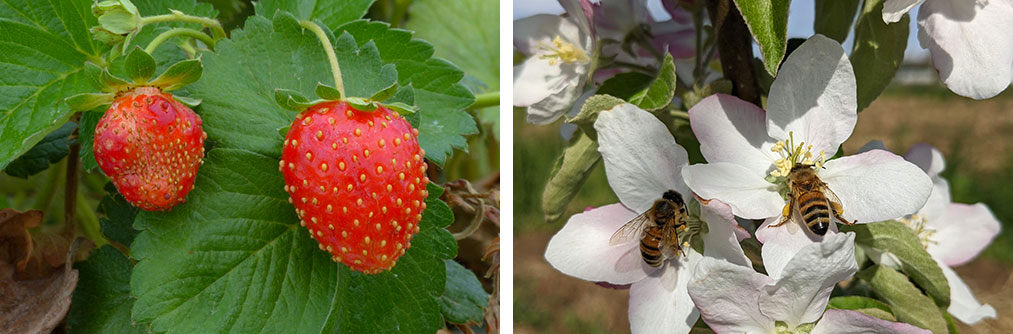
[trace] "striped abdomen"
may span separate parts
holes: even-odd
[[[832,218],[831,209],[828,205],[829,201],[821,191],[815,190],[801,194],[798,198],[799,203],[798,208],[803,221],[808,228],[814,233],[818,235],[824,235],[832,222]]]
[[[661,249],[663,237],[663,228],[658,226],[649,226],[645,228],[644,233],[641,239],[640,248],[641,253],[644,260],[647,264],[653,267],[659,267],[664,259]]]

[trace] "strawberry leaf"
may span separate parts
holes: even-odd
[[[21,178],[27,178],[40,172],[48,168],[51,164],[55,164],[68,154],[70,144],[75,141],[68,136],[78,127],[72,122],[68,122],[55,131],[45,136],[43,140],[36,144],[33,148],[17,159],[10,163],[4,171],[9,175]]]
[[[389,91],[392,87],[396,92],[398,73],[393,64],[384,64],[373,42],[369,41],[361,45],[356,45],[356,38],[347,32],[342,34],[334,43],[336,53],[341,71],[347,97],[354,97],[367,98],[378,95],[381,97],[386,94],[394,95]]]
[[[118,242],[126,246],[131,244],[139,231],[133,228],[133,224],[138,213],[139,209],[126,201],[117,191],[111,182],[105,185],[106,195],[99,204],[98,211],[104,215],[100,222],[102,233],[108,240]]]
[[[456,242],[444,227],[454,219],[447,205],[439,201],[442,190],[432,185],[418,233],[412,240],[412,246],[391,271],[370,275],[353,272],[343,265],[334,263],[300,225],[286,194],[277,158],[241,149],[216,148],[209,151],[187,202],[168,212],[141,212],[134,225],[141,230],[131,246],[131,253],[138,261],[131,277],[131,294],[137,297],[133,310],[134,321],[151,321],[153,332],[183,333],[200,332],[288,333],[417,333],[434,332],[444,324],[437,298],[443,294],[446,275],[443,261],[456,255]]]
[[[82,161],[82,167],[86,170],[91,171],[98,167],[98,165],[94,155],[93,148],[94,133],[98,122],[104,114],[104,110],[100,111],[93,111],[83,112],[79,122],[79,141],[81,144],[80,154]]]
[[[135,333],[139,334],[148,333],[145,325],[133,323],[130,313],[134,300],[129,294],[129,282],[130,272],[133,266],[127,258],[113,247],[107,245],[93,252],[86,261],[74,264],[79,273],[79,278],[67,319],[67,328],[74,333]]]
[[[328,27],[336,27],[348,22],[356,20],[364,16],[374,0],[346,0],[336,1],[314,0],[262,0],[255,2],[254,6],[256,13],[261,16],[272,17],[279,11],[289,12],[299,19],[313,19],[322,21]]]
[[[445,260],[447,275],[447,284],[443,295],[439,300],[442,312],[448,321],[456,324],[481,323],[484,318],[484,309],[489,303],[489,295],[483,288],[481,283],[472,271],[453,260]]]

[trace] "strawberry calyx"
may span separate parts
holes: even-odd
[[[415,113],[418,107],[399,102],[382,103],[391,98],[397,91],[399,86],[395,83],[386,88],[380,90],[367,98],[357,97],[343,97],[338,89],[319,82],[314,91],[318,98],[314,100],[310,100],[300,93],[296,91],[287,89],[276,89],[274,95],[276,103],[280,106],[286,109],[300,112],[320,103],[331,101],[345,102],[357,110],[363,112],[372,112],[377,110],[379,105],[405,116]]]
[[[201,61],[197,59],[183,60],[172,65],[158,76],[152,79],[156,69],[156,62],[150,54],[137,46],[124,60],[124,70],[129,79],[125,79],[115,76],[108,70],[91,63],[86,64],[90,71],[99,72],[100,92],[96,93],[84,93],[71,96],[65,100],[74,111],[86,111],[109,105],[117,98],[140,87],[152,87],[164,91],[174,91],[200,79],[203,69]],[[201,100],[173,95],[174,99],[191,108],[199,105]]]

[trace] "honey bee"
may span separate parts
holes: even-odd
[[[791,191],[791,200],[783,209],[781,222],[768,227],[778,227],[791,220],[802,222],[810,231],[818,235],[825,235],[829,227],[835,219],[850,226],[856,222],[850,222],[842,217],[843,209],[838,198],[817,175],[816,171],[812,165],[801,164],[793,167],[789,174],[789,187]]]
[[[642,258],[649,265],[653,267],[661,266],[662,260],[680,255],[682,251],[677,231],[686,229],[686,220],[688,216],[685,203],[681,195],[676,191],[668,190],[645,212],[634,218],[623,226],[610,237],[609,245],[617,245],[639,239]]]

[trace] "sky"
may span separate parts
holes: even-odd
[[[788,27],[788,38],[799,37],[806,38],[814,34],[813,26],[814,14],[814,2],[810,0],[792,1],[790,9]],[[514,0],[514,19],[521,18],[541,13],[559,14],[564,11],[557,1],[547,0]],[[920,60],[928,57],[928,51],[921,48],[917,39],[917,27],[913,18],[910,22],[910,31],[905,56],[905,60]],[[648,7],[656,20],[664,20],[671,17],[663,10],[660,0],[648,0]],[[853,41],[853,33],[843,44],[846,51],[850,52]],[[909,14],[912,18],[917,17],[918,8],[914,8]],[[758,55],[759,51],[754,42],[754,54]]]

